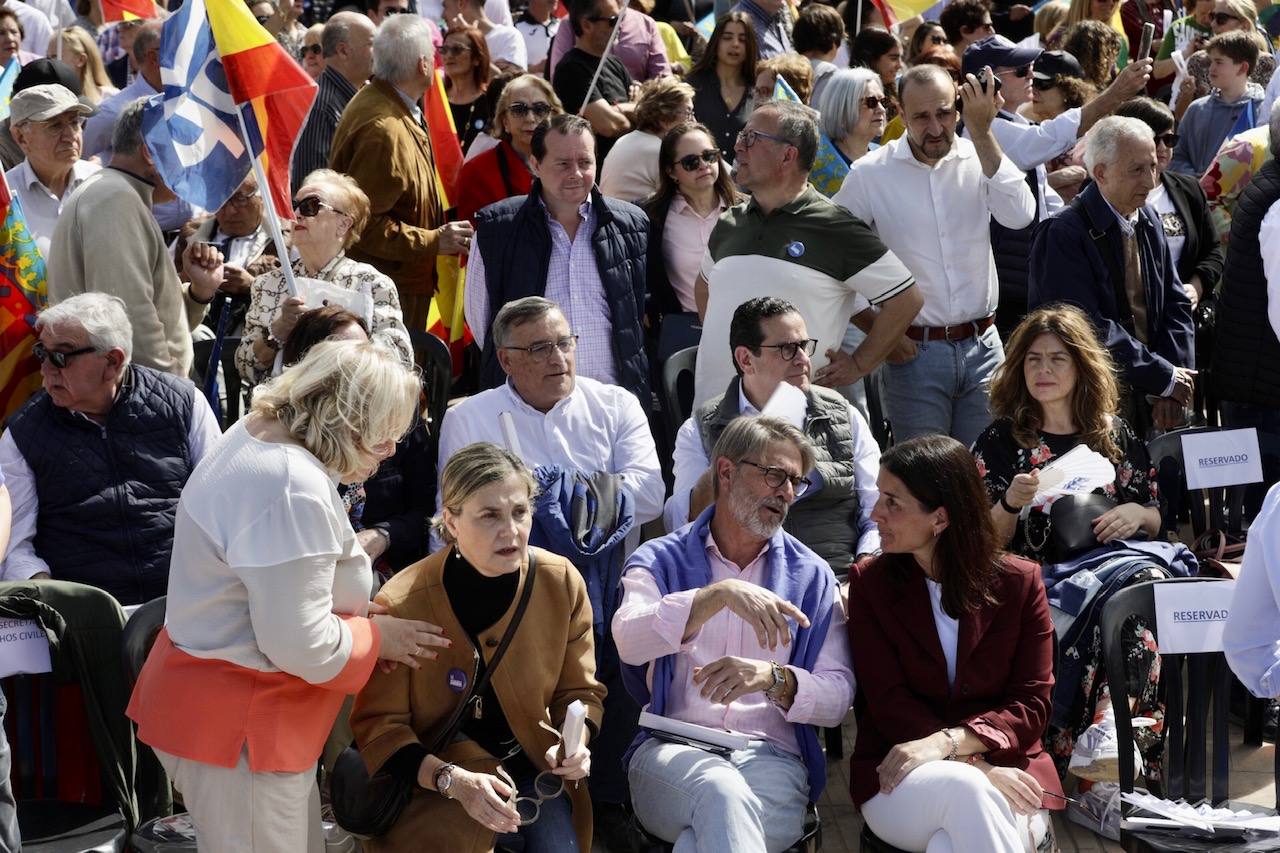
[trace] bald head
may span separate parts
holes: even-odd
[[[322,51],[327,66],[332,67],[358,89],[365,85],[372,72],[372,44],[376,26],[367,15],[344,11],[335,14],[325,23],[321,38]]]

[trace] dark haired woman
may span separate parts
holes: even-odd
[[[892,121],[899,113],[897,94],[897,79],[904,66],[902,44],[894,34],[880,29],[868,29],[859,33],[852,39],[850,67],[866,67],[878,74],[887,98],[886,121]]]
[[[469,27],[451,30],[446,34],[439,50],[445,76],[445,88],[460,145],[464,153],[479,135],[490,128],[493,118],[493,104],[488,94],[492,70],[489,50],[484,37],[478,29]]]
[[[662,365],[668,356],[680,349],[697,345],[700,337],[694,294],[694,283],[712,231],[721,213],[741,200],[709,128],[702,124],[685,123],[673,128],[664,136],[659,151],[659,191],[642,204],[650,221],[647,272],[650,301],[650,329],[659,331],[656,365]]]
[[[850,775],[852,796],[870,829],[885,842],[906,851],[965,849],[1018,853],[1045,844],[1050,825],[1045,809],[1062,808],[1059,775],[1040,743],[1049,718],[1053,660],[1053,625],[1037,565],[1001,553],[982,482],[964,445],[947,436],[925,436],[895,446],[882,457],[878,501],[872,515],[882,537],[883,556],[850,576],[848,625],[855,672],[862,698]]]
[[[752,109],[752,88],[756,79],[756,65],[759,59],[756,31],[750,18],[744,12],[730,11],[719,19],[702,56],[684,78],[695,91],[693,104],[695,116],[710,129],[724,159],[732,163],[735,157],[734,148],[738,134],[744,127]]]

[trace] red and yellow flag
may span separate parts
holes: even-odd
[[[47,303],[47,292],[45,262],[28,228],[18,199],[12,196],[5,178],[0,174],[0,421],[9,418],[41,385],[40,367],[31,350],[36,340],[35,316]]]
[[[113,23],[136,20],[158,18],[158,12],[154,3],[149,0],[101,0],[103,23]]]
[[[242,110],[252,150],[261,160],[275,209],[282,218],[293,219],[289,178],[289,166],[294,145],[317,92],[317,86],[295,61],[256,20],[242,0],[207,0],[206,5],[209,22],[225,72],[231,97]]]
[[[448,343],[453,357],[454,375],[458,375],[462,366],[465,347],[472,339],[463,314],[465,278],[465,268],[461,267],[457,256],[439,255],[437,261],[437,287],[430,307],[427,324],[428,331]],[[443,71],[437,69],[433,86],[429,86],[422,102],[435,162],[437,182],[444,208],[449,209],[457,197],[457,185],[464,157],[445,92]]]

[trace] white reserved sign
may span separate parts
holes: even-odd
[[[1154,591],[1156,614],[1156,632],[1160,654],[1222,651],[1223,647],[1222,634],[1229,613],[1235,581],[1218,581],[1166,583],[1156,585]]]
[[[33,674],[50,672],[52,668],[48,640],[46,634],[35,620],[0,619],[0,678],[18,674]]]
[[[1188,488],[1195,489],[1230,486],[1261,482],[1263,476],[1256,428],[1226,430],[1183,436],[1182,442]]]

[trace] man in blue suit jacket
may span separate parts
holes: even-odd
[[[1134,394],[1137,411],[1145,410],[1142,396],[1161,397],[1151,412],[1156,427],[1167,429],[1182,423],[1184,407],[1191,401],[1194,384],[1194,327],[1191,305],[1182,287],[1157,214],[1145,205],[1147,196],[1159,181],[1152,129],[1136,119],[1110,116],[1097,124],[1086,139],[1085,164],[1093,180],[1071,205],[1043,224],[1036,237],[1030,257],[1029,308],[1059,301],[1076,305],[1087,313]]]

